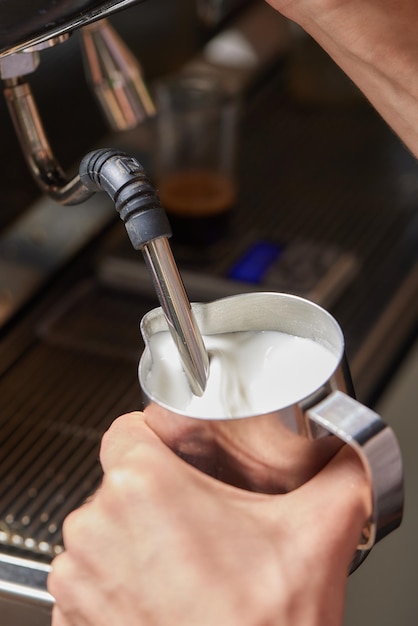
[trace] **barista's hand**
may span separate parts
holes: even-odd
[[[272,6],[306,30],[333,58],[358,86],[416,156],[418,157],[418,38],[416,34],[418,27],[418,0],[404,0],[397,2],[390,0],[267,0]]]
[[[348,568],[369,510],[369,488],[361,468],[354,454],[345,448],[320,474],[290,495],[268,496],[239,490],[210,478],[175,456],[147,426],[140,412],[118,418],[104,437],[101,453],[104,475],[103,485],[92,500],[68,517],[64,526],[65,552],[55,559],[47,587],[56,599],[52,626],[212,626],[217,623],[226,626],[336,626],[341,624]]]

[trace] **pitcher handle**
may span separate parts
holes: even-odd
[[[371,483],[373,504],[371,516],[363,533],[364,541],[357,547],[361,552],[369,551],[373,545],[400,525],[403,511],[403,466],[400,448],[393,430],[381,419],[379,415],[351,397],[339,391],[334,391],[323,400],[306,411],[308,433],[314,439],[333,434],[352,447],[360,457]]]

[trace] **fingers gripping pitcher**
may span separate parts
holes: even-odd
[[[336,320],[326,311],[312,302],[292,295],[276,293],[247,293],[204,304],[193,304],[192,308],[209,354],[210,371],[206,389],[200,397],[192,393],[169,333],[165,316],[160,308],[152,310],[142,319],[141,328],[146,347],[139,364],[139,377],[146,403],[154,406],[148,417],[152,427],[176,453],[190,463],[218,479],[242,488],[265,493],[286,493],[307,481],[327,463],[343,444],[349,444],[360,457],[371,482],[373,495],[373,513],[363,533],[352,567],[356,568],[374,544],[400,524],[403,504],[403,478],[401,454],[394,433],[378,415],[354,399],[351,382],[344,354],[344,337]]]

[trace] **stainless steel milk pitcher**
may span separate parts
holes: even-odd
[[[151,336],[168,329],[161,309],[154,309],[144,316],[140,326],[146,346],[139,365],[139,377],[146,404],[154,406],[148,413],[150,424],[167,444],[179,455],[197,467],[221,480],[242,488],[265,493],[285,493],[301,485],[321,469],[344,443],[350,445],[360,457],[371,481],[373,497],[373,512],[357,555],[357,565],[374,544],[401,524],[403,504],[403,474],[401,453],[394,433],[377,414],[354,399],[344,352],[344,338],[340,326],[328,312],[316,304],[296,296],[278,293],[247,293],[207,303],[192,304],[198,325],[203,336],[241,331],[276,331],[313,340],[332,352],[335,363],[333,371],[321,385],[288,406],[277,405],[274,411],[223,419],[203,419],[188,415],[166,403],[160,390],[150,389],[148,377],[153,365],[153,356],[149,345]]]

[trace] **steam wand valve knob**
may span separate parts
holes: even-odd
[[[82,184],[92,192],[106,191],[113,201],[125,226],[133,247],[142,251],[170,332],[177,347],[181,361],[192,391],[196,395],[201,396],[205,389],[209,371],[209,358],[168,241],[172,233],[169,222],[155,189],[138,161],[126,154],[117,150],[99,149],[86,155],[81,162],[79,173]]]

